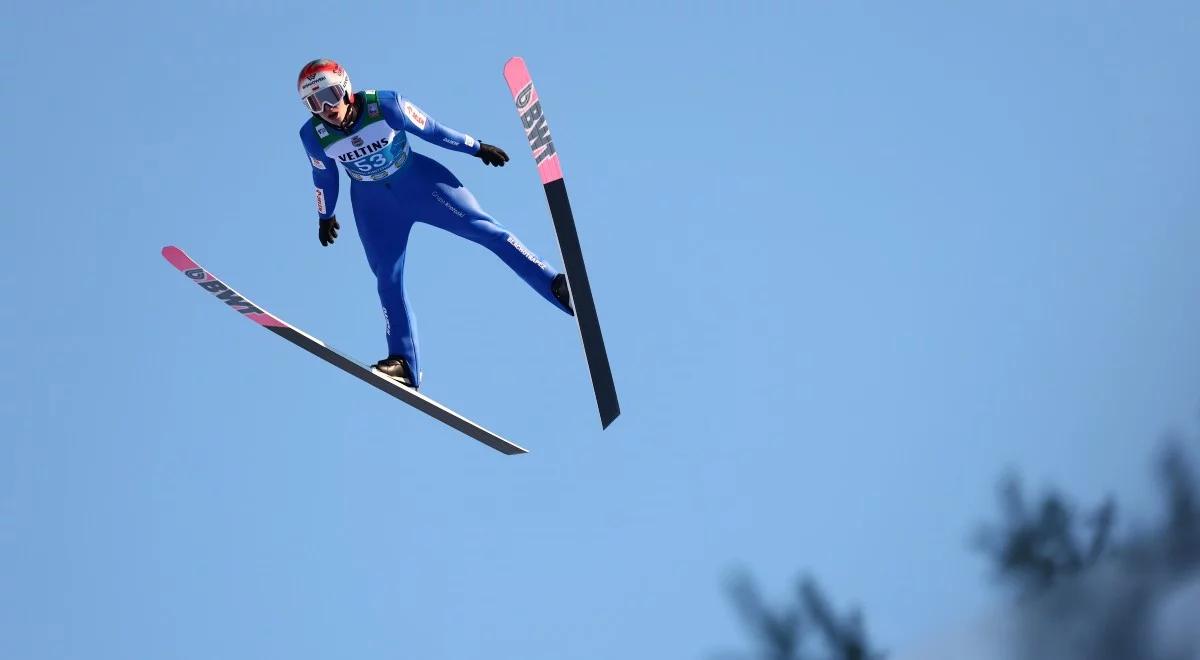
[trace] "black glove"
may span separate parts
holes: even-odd
[[[508,155],[498,147],[481,142],[479,150],[475,155],[483,161],[486,165],[499,166],[503,166],[509,159]]]
[[[334,243],[338,233],[339,225],[335,216],[328,218],[319,220],[319,239],[323,247]]]

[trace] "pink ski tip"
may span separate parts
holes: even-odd
[[[511,71],[515,71],[521,69],[525,69],[526,67],[525,63],[522,57],[518,56],[514,56],[506,61],[504,68],[505,76]]]
[[[164,258],[179,270],[184,271],[196,268],[200,267],[179,248],[175,246],[165,246],[161,252]]]
[[[504,71],[504,77],[514,99],[517,97],[521,90],[531,83],[531,76],[523,59],[519,57],[513,57],[505,64]]]

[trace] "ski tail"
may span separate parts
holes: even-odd
[[[544,187],[566,274],[571,297],[603,428],[607,428],[620,414],[619,402],[576,227],[563,179],[561,160],[553,141],[540,99],[524,60],[514,56],[505,64],[504,75]]]

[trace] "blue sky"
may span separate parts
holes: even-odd
[[[1193,429],[1200,392],[1200,194],[1200,84],[1195,3],[762,3],[749,7],[627,3],[597,7],[374,4],[348,12],[329,3],[15,5],[4,23],[7,235],[0,245],[5,367],[0,373],[0,656],[27,658],[397,657],[430,658],[697,658],[750,645],[720,588],[727,571],[745,565],[781,600],[796,573],[810,570],[841,605],[859,603],[878,642],[900,649],[987,607],[995,598],[983,565],[965,546],[972,525],[993,515],[993,483],[1009,467],[1089,503],[1112,491],[1129,519],[1154,515],[1148,464],[1158,435],[1170,428]],[[306,114],[293,93],[297,69],[314,56],[340,59],[359,87],[396,88],[444,123],[508,150],[514,161],[501,170],[421,142],[416,149],[445,163],[529,247],[558,262],[544,198],[500,71],[512,54],[527,59],[555,134],[611,355],[624,415],[601,433],[574,327],[482,249],[426,226],[416,229],[406,274],[421,333],[426,392],[533,450],[508,459],[430,420],[221,309],[158,256],[173,243],[268,310],[366,362],[384,355],[375,289],[343,197],[341,238],[332,249],[318,245],[309,168],[295,133]]]

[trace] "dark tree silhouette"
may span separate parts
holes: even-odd
[[[811,577],[804,577],[800,585],[800,598],[809,617],[821,633],[833,658],[840,660],[869,660],[883,655],[871,653],[868,645],[866,632],[861,611],[857,608],[852,609],[844,619],[840,619],[834,612],[830,604]]]
[[[806,576],[799,580],[795,593],[795,600],[784,605],[776,611],[767,605],[751,577],[746,572],[738,572],[729,580],[728,589],[731,598],[746,624],[759,643],[759,655],[749,656],[769,660],[872,660],[884,656],[871,650],[860,610],[854,609],[845,617],[838,616],[813,579]],[[812,646],[824,646],[824,653],[814,652]]]
[[[992,560],[1001,579],[1019,585],[1022,601],[1015,611],[1017,657],[1053,657],[1062,660],[1179,660],[1194,657],[1189,650],[1156,646],[1155,635],[1162,606],[1179,587],[1197,579],[1200,562],[1200,500],[1196,477],[1178,436],[1169,437],[1156,461],[1167,512],[1161,524],[1112,539],[1115,508],[1110,499],[1086,516],[1076,515],[1075,510],[1058,492],[1049,492],[1035,509],[1026,505],[1018,480],[1010,477],[1001,481],[1002,524],[983,529],[976,541]]]
[[[1168,560],[1171,570],[1185,572],[1197,566],[1200,561],[1200,505],[1198,501],[1196,476],[1181,447],[1183,442],[1175,437],[1167,445],[1162,454],[1159,464],[1160,475],[1164,483],[1167,508],[1165,541]]]
[[[1078,574],[1095,563],[1108,547],[1115,518],[1115,505],[1110,498],[1087,516],[1083,524],[1078,523],[1075,508],[1056,491],[1050,491],[1033,510],[1025,502],[1020,481],[1013,475],[1001,481],[1000,497],[1004,520],[999,526],[984,526],[976,536],[976,546],[992,558],[999,578],[1015,583],[1023,592],[1036,592],[1051,586],[1062,577]],[[1090,539],[1080,538],[1081,528],[1091,529]]]
[[[787,604],[777,614],[766,604],[752,578],[746,572],[738,572],[729,581],[728,590],[731,598],[746,624],[759,642],[762,660],[802,660],[801,647],[805,632],[805,625],[800,608],[794,604]]]
[[[1089,511],[1082,512],[1053,488],[1032,506],[1026,499],[1020,480],[1014,474],[1001,479],[998,490],[1002,518],[998,524],[980,526],[973,544],[990,558],[998,578],[1017,587],[1021,605],[1014,611],[1017,657],[1101,660],[1175,660],[1189,656],[1187,651],[1151,651],[1150,645],[1156,607],[1176,588],[1200,577],[1200,482],[1178,436],[1169,437],[1156,462],[1167,508],[1164,523],[1115,541],[1116,506],[1110,497]],[[861,612],[855,609],[840,617],[811,577],[798,579],[792,599],[778,608],[768,606],[751,577],[744,570],[733,575],[727,585],[731,600],[759,645],[755,653],[731,655],[741,660],[873,660],[884,656],[870,647]],[[1088,572],[1102,562],[1105,568]]]

